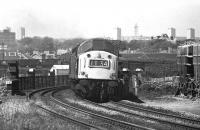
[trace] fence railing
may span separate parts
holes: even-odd
[[[21,91],[26,90],[30,90],[43,88],[57,86],[61,86],[68,85],[69,83],[68,77],[67,75],[64,75],[60,76],[37,76],[33,77],[35,76],[27,77],[20,77],[19,80],[18,87],[19,85],[19,90]]]

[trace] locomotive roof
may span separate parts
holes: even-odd
[[[79,54],[93,50],[97,50],[109,52],[113,54],[118,55],[119,52],[117,47],[109,40],[103,39],[90,39],[92,40],[88,40],[80,44],[77,51],[77,54]]]

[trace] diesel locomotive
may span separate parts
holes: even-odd
[[[78,45],[74,48],[73,47],[72,52],[70,58],[70,65],[69,77],[71,81],[71,86],[73,90],[74,90],[76,94],[84,98],[86,98],[97,101],[103,101],[107,100],[113,96],[117,88],[118,84],[118,67],[119,51],[117,47],[109,40],[97,38],[93,39],[91,39],[84,42]]]

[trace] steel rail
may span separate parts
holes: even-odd
[[[119,120],[112,118],[111,118],[107,116],[103,116],[102,114],[98,114],[90,111],[84,110],[80,108],[76,107],[72,105],[70,105],[59,99],[55,97],[55,95],[56,91],[54,92],[53,92],[51,96],[50,95],[51,100],[60,105],[64,107],[70,108],[75,110],[81,112],[94,116],[94,117],[108,121],[110,124],[115,125],[119,125],[119,126],[124,128],[125,129],[132,129],[147,130],[154,130],[151,128],[146,127],[131,123],[120,120]]]
[[[183,117],[176,115],[162,112],[157,109],[154,110],[146,108],[145,107],[141,105],[142,106],[138,106],[135,104],[130,104],[123,102],[124,103],[120,102],[113,102],[113,103],[121,106],[126,107],[132,110],[135,110],[136,109],[144,112],[148,112],[154,114],[156,114],[164,116],[171,118],[174,118],[184,122],[185,123],[187,123],[195,125],[199,125],[199,130],[200,128],[200,121],[198,120],[192,119],[185,117]]]
[[[144,118],[148,118],[146,119],[152,120],[163,123],[171,125],[173,128],[177,128],[178,127],[182,129],[187,129],[191,130],[192,129],[196,130],[200,130],[200,127],[198,126],[188,125],[181,123],[171,121],[162,119],[160,119],[153,117],[143,115],[135,113],[133,113],[125,111],[120,110],[112,107],[113,108],[101,105],[98,104],[93,102],[95,105],[103,107],[108,109],[117,111],[125,114],[139,117]],[[85,101],[93,103],[90,101],[86,100]]]
[[[48,109],[40,105],[35,104],[36,106],[44,111],[49,114],[64,120],[67,120],[73,123],[89,129],[96,130],[103,130],[102,128],[94,126],[95,125],[88,124],[82,121],[76,120],[72,118],[65,115],[62,115],[54,111]],[[52,88],[48,87],[50,88],[45,88],[34,91],[32,93],[31,92],[29,96],[31,99],[34,95],[35,94],[41,92],[40,95],[42,97],[46,96],[44,95],[46,94],[53,91],[57,90],[59,88],[53,87]],[[60,87],[59,89],[61,89]]]

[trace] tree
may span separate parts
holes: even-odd
[[[133,40],[128,43],[130,44],[126,44],[128,45],[126,46],[132,50],[140,49],[146,46],[146,42],[143,40]]]
[[[75,38],[73,39],[69,39],[64,41],[61,46],[63,47],[61,48],[72,48],[76,46],[76,45],[81,43],[85,41],[86,39],[79,38]]]
[[[19,42],[23,45],[26,46],[24,45],[30,46],[32,42],[32,38],[28,37],[25,38],[20,40]]]
[[[40,47],[40,51],[51,51],[55,50],[54,45],[54,39],[49,37],[44,37],[42,40],[41,46]]]
[[[27,52],[32,53],[33,49],[34,50],[32,46],[33,42],[32,38],[28,37],[23,39],[17,42],[21,43],[19,45],[19,50],[22,52]]]

